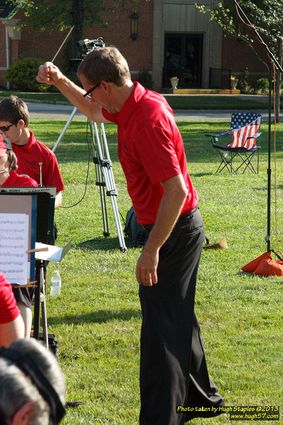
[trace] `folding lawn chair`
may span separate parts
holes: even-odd
[[[262,132],[259,132],[262,118],[261,114],[252,112],[239,112],[231,114],[231,121],[230,130],[216,134],[207,134],[205,135],[211,137],[212,146],[218,151],[221,161],[217,169],[216,173],[221,173],[226,167],[229,172],[236,174],[240,169],[243,173],[248,170],[255,174],[259,172],[259,149],[260,151],[259,138]],[[256,154],[257,158],[257,166],[255,168],[252,162]],[[226,140],[226,143],[219,143],[219,139]]]

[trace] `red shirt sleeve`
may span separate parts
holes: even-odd
[[[3,274],[0,273],[0,324],[4,324],[10,322],[14,320],[18,317],[20,313],[16,303],[16,301],[13,294],[11,285],[7,282],[3,275]]]
[[[57,159],[54,153],[50,152],[47,160],[44,165],[43,185],[47,187],[49,186],[52,187],[56,187],[56,192],[58,193],[64,190],[64,183],[58,163]]]

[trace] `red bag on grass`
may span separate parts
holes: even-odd
[[[269,276],[283,276],[283,260],[273,260],[272,258],[271,251],[266,252],[242,267],[242,270],[249,273],[253,273],[258,275]]]

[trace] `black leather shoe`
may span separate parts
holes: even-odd
[[[224,399],[218,393],[214,393],[212,397],[211,398],[211,403],[208,404],[203,406],[201,406],[195,405],[187,408],[191,410],[186,411],[185,418],[185,422],[187,422],[193,419],[198,417],[209,418],[218,416],[224,413],[226,413],[224,408]],[[213,398],[215,401],[216,402],[213,402]],[[215,399],[216,398],[217,398],[217,402]]]

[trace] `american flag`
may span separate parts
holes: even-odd
[[[261,115],[255,113],[249,112],[251,113],[236,113],[232,114],[231,121],[231,126],[233,141],[229,144],[229,148],[244,148],[248,150],[253,149],[256,145],[256,138],[251,138],[247,140],[247,138],[257,133],[259,130],[261,122]]]

